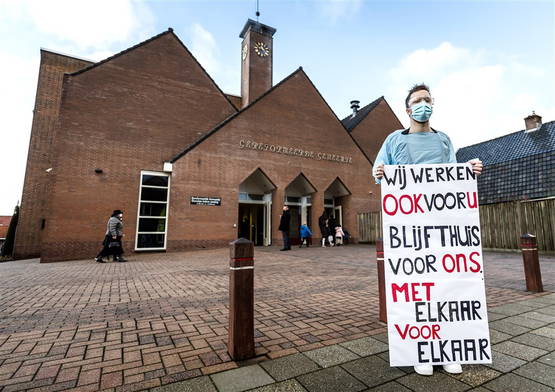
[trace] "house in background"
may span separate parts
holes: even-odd
[[[484,162],[484,173],[478,177],[479,204],[482,205],[521,200],[540,199],[555,197],[555,121],[543,123],[541,116],[534,113],[525,118],[525,129],[520,131],[480,143],[459,149],[456,154],[458,162],[466,162],[471,159],[478,158]]]
[[[6,239],[7,234],[10,223],[12,217],[10,216],[0,216],[0,249],[1,249]]]

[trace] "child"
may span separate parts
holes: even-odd
[[[302,224],[300,228],[301,242],[299,248],[301,248],[304,242],[305,243],[306,241],[306,246],[308,249],[309,245],[310,238],[312,235],[312,233],[308,226],[306,224]]]
[[[342,229],[341,225],[337,225],[335,229],[335,244],[338,245],[343,245],[343,239],[345,235],[345,234]]]

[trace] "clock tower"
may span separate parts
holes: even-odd
[[[241,87],[242,107],[246,106],[272,87],[272,70],[273,48],[273,35],[276,31],[276,29],[258,22],[248,19],[240,34],[240,38],[242,38],[241,59]]]

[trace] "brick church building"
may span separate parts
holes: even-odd
[[[357,213],[379,210],[379,188],[371,178],[372,161],[387,134],[402,126],[383,96],[359,109],[357,100],[352,102],[353,113],[343,120],[339,119],[303,70],[299,68],[274,86],[272,78],[274,28],[249,19],[241,32],[241,97],[223,92],[171,29],[102,61],[95,63],[41,49],[41,60],[19,224],[17,228],[15,254],[17,258],[40,257],[42,262],[59,261],[94,257],[101,245],[109,215],[115,209],[124,210],[124,244],[127,254],[142,251],[175,251],[196,248],[225,246],[237,237],[249,238],[258,246],[282,244],[278,226],[283,204],[289,205],[292,213],[291,238],[298,238],[298,226],[305,221],[319,238],[318,217],[327,209],[358,240]]]

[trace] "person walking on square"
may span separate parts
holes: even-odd
[[[384,176],[384,165],[457,163],[454,148],[448,136],[444,133],[431,128],[429,120],[433,110],[433,100],[428,86],[424,84],[417,84],[410,89],[405,99],[406,112],[410,119],[410,128],[398,130],[388,135],[380,149],[374,162],[373,174],[378,184]],[[416,373],[423,375],[433,375],[433,366],[429,364],[414,366]],[[448,373],[457,374],[462,372],[461,364],[449,364],[442,367]],[[478,159],[469,160],[476,175],[480,175],[483,169],[483,163]]]
[[[338,245],[343,245],[343,239],[345,235],[345,234],[342,229],[341,225],[337,225],[335,228],[335,244]]]
[[[318,223],[321,234],[322,239],[322,243],[321,246],[324,247],[328,236],[329,236],[329,232],[327,224],[328,217],[326,212],[325,209],[320,217],[319,216]]]
[[[283,212],[280,219],[279,229],[282,233],[283,241],[283,248],[279,250],[284,251],[291,250],[289,234],[290,230],[290,225],[291,215],[288,206],[284,205],[283,208]]]
[[[337,226],[337,224],[335,218],[331,215],[330,215],[327,222],[328,228],[328,240],[330,244],[330,246],[335,246],[335,230]]]
[[[122,238],[123,236],[123,212],[120,210],[114,210],[107,224],[107,229],[103,243],[103,248],[96,257],[95,262],[104,263],[103,258],[112,255],[114,261],[121,262],[126,262],[127,260],[123,258]]]
[[[303,224],[302,226],[301,224],[300,230],[301,242],[299,248],[301,248],[304,242],[305,243],[306,241],[306,246],[308,249],[309,245],[310,238],[312,235],[312,233],[309,227],[305,224]]]

